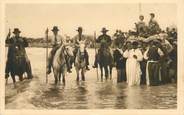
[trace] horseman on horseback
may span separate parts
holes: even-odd
[[[57,26],[54,26],[52,30],[53,34],[53,36],[51,36],[52,45],[53,47],[50,53],[47,62],[48,60],[47,70],[47,74],[50,74],[51,72],[51,70],[53,59],[57,50],[61,47],[60,46],[64,44],[64,38],[60,35],[58,33],[59,30]],[[71,68],[70,64],[68,60],[68,58],[66,59],[67,61],[67,70],[70,74],[71,73],[71,69],[70,71]]]
[[[77,32],[78,30],[78,33],[75,37],[74,35],[73,41],[74,39],[74,44],[75,48],[74,53],[74,62],[75,60],[78,49],[79,48],[81,43],[84,43],[86,48],[87,44],[88,45],[87,41],[85,40],[87,40],[87,36],[82,34],[83,30],[82,27],[78,27]],[[85,52],[84,56],[86,65],[86,70],[90,70],[88,66],[89,64],[89,56],[87,51],[85,47],[84,54]]]
[[[102,28],[102,35],[99,36],[96,41],[98,43],[100,43],[100,49],[98,50],[98,54],[96,55],[95,60],[93,67],[93,68],[97,68],[98,67],[99,59],[99,54],[101,54],[105,51],[108,55],[109,54],[111,59],[109,60],[112,62],[110,62],[112,65],[113,58],[110,50],[110,46],[112,42],[111,37],[110,36],[106,34],[109,30],[105,29],[107,28]]]
[[[6,80],[9,76],[10,71],[12,76],[13,74],[13,76],[19,74],[17,75],[21,75],[21,81],[22,79],[22,75],[25,71],[27,73],[28,79],[31,79],[33,77],[31,67],[30,60],[29,60],[27,55],[26,52],[25,48],[28,47],[28,43],[26,39],[20,36],[21,31],[17,28],[14,28],[13,34],[16,35],[10,38],[10,34],[11,36],[10,30],[9,33],[6,39],[6,43],[8,46],[8,52],[6,66],[5,70],[5,74]],[[23,67],[21,69],[23,70],[17,70],[21,68],[16,67],[15,68],[16,64],[22,64],[18,66],[21,67],[19,66]],[[26,62],[24,63],[18,63],[20,62]],[[13,79],[15,83],[15,79],[13,77]],[[19,62],[16,61],[19,60]],[[24,60],[26,61],[23,61]]]

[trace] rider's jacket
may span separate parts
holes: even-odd
[[[100,35],[96,41],[96,42],[101,44],[100,45],[101,48],[105,47],[106,48],[110,47],[110,46],[112,42],[111,37],[109,35],[103,34],[104,35]]]
[[[13,54],[15,54],[19,56],[25,56],[26,54],[25,46],[26,47],[28,47],[28,43],[26,39],[22,37],[10,37],[12,38],[7,38],[6,40],[6,44],[7,44],[9,48],[8,49],[8,58],[14,57],[13,56]]]

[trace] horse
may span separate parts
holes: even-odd
[[[9,59],[9,63],[7,63],[7,66],[9,66],[9,71],[11,75],[13,82],[14,86],[16,82],[15,76],[18,76],[20,81],[23,81],[23,74],[26,72],[28,72],[27,68],[28,69],[27,65],[28,67],[28,64],[27,64],[25,55],[21,55],[21,53],[18,48],[19,47],[12,46],[11,48],[10,46],[9,52],[11,55],[11,57]],[[6,85],[8,81],[8,78],[6,78]]]
[[[81,72],[82,81],[85,81],[85,77],[86,67],[85,52],[85,47],[86,47],[84,43],[81,43],[77,50],[77,54],[76,55],[74,64],[77,76],[76,81],[79,81],[79,76],[81,70]]]
[[[52,66],[53,71],[55,80],[55,84],[58,84],[58,80],[60,83],[61,79],[61,74],[63,79],[62,80],[62,81],[65,86],[65,77],[67,70],[67,63],[66,59],[71,57],[73,56],[72,47],[69,46],[71,45],[63,45],[65,44],[61,45],[57,51],[56,52],[53,59]]]
[[[110,52],[108,48],[103,48],[99,49],[98,57],[99,59],[99,64],[101,72],[101,81],[103,81],[103,68],[105,72],[105,79],[107,80],[109,76],[109,72],[110,74],[110,81],[112,79],[112,75],[113,61],[113,57]]]

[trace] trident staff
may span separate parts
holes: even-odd
[[[96,41],[96,30],[94,33],[94,42],[95,40],[94,44],[95,52],[95,56],[97,56]],[[97,76],[97,80],[99,80],[98,69],[98,65],[96,69]]]
[[[49,32],[48,28],[46,29],[45,34],[46,34],[46,65],[48,65],[47,59],[48,60],[48,32]],[[46,83],[48,83],[48,74],[47,71],[46,71]],[[48,70],[46,69],[46,70]]]

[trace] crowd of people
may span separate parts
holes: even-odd
[[[122,30],[117,30],[115,34],[114,35],[114,41],[113,45],[115,48],[114,56],[115,56],[116,67],[118,71],[118,77],[117,81],[119,82],[126,81],[130,85],[138,85],[143,84],[152,85],[156,85],[174,82],[176,82],[177,78],[177,33],[176,28],[169,28],[167,27],[164,31],[160,28],[158,23],[154,20],[155,14],[152,13],[150,14],[151,18],[147,26],[144,21],[143,23],[144,18],[141,14],[140,18],[139,16],[140,22],[136,23],[136,30],[134,31],[130,31],[127,33],[120,31]]]
[[[161,29],[158,23],[155,19],[155,14],[150,12],[150,20],[147,25],[144,21],[144,16],[142,15],[139,16],[140,21],[135,24],[136,30],[131,30],[127,32],[123,32],[118,29],[112,37],[106,33],[109,31],[105,27],[101,29],[102,34],[94,42],[101,45],[95,57],[95,61],[93,67],[93,68],[97,68],[100,62],[99,58],[100,54],[105,53],[110,57],[109,59],[111,64],[116,67],[117,71],[117,82],[121,82],[126,81],[129,86],[136,85],[144,84],[151,85],[158,85],[173,82],[171,81],[176,81],[177,77],[177,32],[176,28],[166,28],[166,30]],[[32,75],[30,62],[26,54],[25,47],[28,47],[27,41],[18,35],[22,32],[17,28],[15,28],[14,31],[15,36],[11,37],[9,32],[6,42],[9,45],[8,56],[6,67],[6,78],[8,77],[11,70],[12,52],[16,51],[20,54],[26,57],[27,72],[28,70],[32,79]],[[70,74],[71,72],[72,65],[75,60],[76,53],[81,44],[85,44],[87,48],[88,43],[90,42],[86,40],[87,36],[83,34],[83,28],[79,26],[77,30],[77,35],[72,38],[74,49],[73,54],[74,52],[74,57],[66,57],[67,63],[67,69]],[[56,52],[61,45],[66,43],[65,39],[59,34],[59,30],[57,26],[54,26],[52,30],[53,34],[51,38],[52,44],[53,42],[53,47],[49,55],[47,69],[47,74],[51,73],[53,58]],[[89,64],[89,57],[87,49],[85,49],[84,56],[86,64],[86,69],[90,71]],[[12,50],[14,46],[17,50]],[[48,29],[45,34],[48,35]]]

